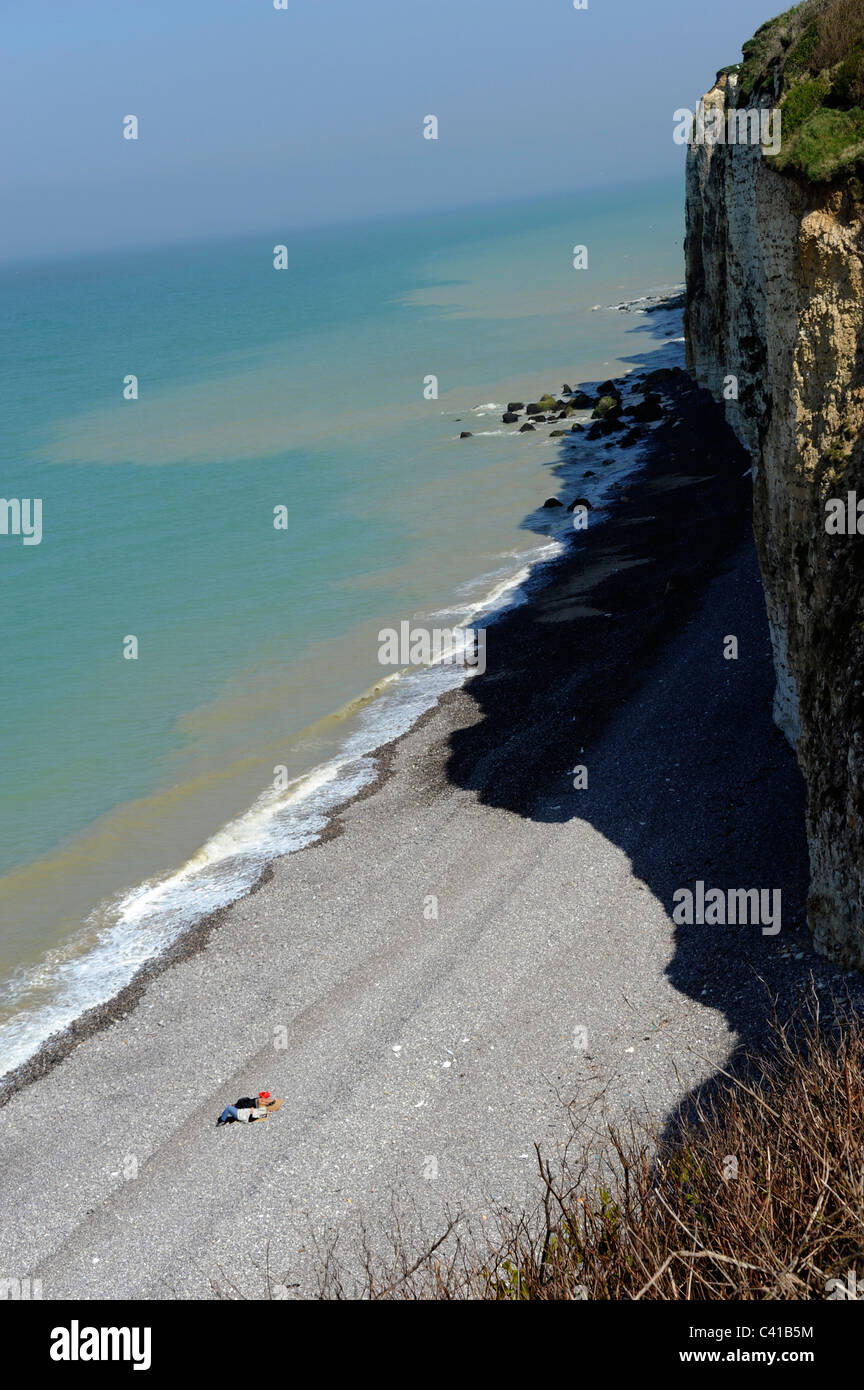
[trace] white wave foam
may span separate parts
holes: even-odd
[[[248,893],[269,860],[311,844],[325,827],[332,812],[371,781],[377,772],[373,752],[408,730],[441,695],[472,677],[471,669],[446,661],[396,674],[386,679],[382,693],[366,707],[336,758],[312,769],[283,790],[267,789],[247,811],[221,828],[178,870],[157,881],[147,881],[100,907],[85,924],[96,931],[96,942],[83,954],[72,955],[68,946],[49,953],[37,968],[8,979],[2,993],[7,1005],[32,993],[34,987],[51,995],[49,1003],[21,1011],[0,1027],[0,1074],[8,1072],[31,1056],[48,1036],[68,1026],[86,1010],[110,999],[132,979],[139,968],[169,946],[183,930]],[[485,578],[491,582],[482,597],[459,604],[456,631],[498,615],[522,600],[522,586],[532,570],[561,551],[556,542],[541,546],[516,572],[504,568]]]

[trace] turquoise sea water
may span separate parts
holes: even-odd
[[[0,535],[3,722],[0,746],[0,1071],[23,1059],[47,1033],[113,992],[187,921],[248,887],[266,856],[306,842],[333,801],[369,774],[369,749],[410,721],[450,676],[389,682],[378,699],[360,699],[387,676],[377,661],[377,630],[409,617],[454,624],[509,588],[554,538],[524,520],[554,488],[557,443],[542,433],[520,437],[500,423],[502,402],[621,372],[650,347],[627,314],[593,310],[682,280],[682,195],[676,186],[617,191],[323,230],[0,268],[4,315],[2,496],[42,498],[44,539],[37,547]],[[589,246],[589,270],[572,269],[573,245]],[[273,270],[273,245],[288,246],[288,270]],[[123,380],[135,373],[139,400],[123,400]],[[138,637],[138,660],[123,659],[124,638]],[[424,378],[438,376],[439,398],[424,399]],[[276,506],[287,507],[287,530],[272,526]],[[276,766],[286,768],[290,787],[273,788]]]

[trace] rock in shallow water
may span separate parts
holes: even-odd
[[[621,404],[619,398],[604,391],[599,397],[597,402],[592,411],[592,419],[610,419],[621,413]]]

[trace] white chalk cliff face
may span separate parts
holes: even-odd
[[[855,493],[864,501],[864,198],[859,180],[847,175],[828,185],[772,169],[757,145],[693,143],[687,155],[686,269],[688,300],[685,321],[689,372],[719,399],[738,391],[724,402],[727,419],[754,460],[754,529],[767,600],[776,672],[775,720],[795,747],[807,785],[811,883],[808,912],[816,947],[846,965],[864,967],[864,535],[827,532],[826,501]],[[736,106],[736,78],[724,75],[704,98],[705,108]]]

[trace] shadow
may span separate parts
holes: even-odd
[[[774,677],[765,605],[752,536],[750,462],[713,399],[677,368],[657,386],[665,414],[641,450],[638,470],[615,489],[615,505],[589,514],[588,532],[573,535],[563,554],[529,584],[528,601],[492,622],[486,632],[486,670],[464,686],[482,718],[450,735],[448,777],[487,804],[542,823],[584,819],[629,857],[633,871],[672,917],[676,889],[695,886],[781,890],[782,928],[779,935],[764,935],[761,926],[678,926],[667,974],[677,991],[723,1014],[742,1045],[757,1051],[767,1041],[770,991],[781,1015],[793,1007],[812,970],[827,988],[848,987],[859,1006],[864,1000],[860,982],[813,953],[805,918],[808,877],[804,786],[794,754],[772,721]],[[580,447],[566,443],[568,457],[553,467],[565,501],[574,481],[573,453]],[[558,522],[534,512],[525,525],[547,536]],[[587,767],[588,788],[573,789],[573,768]],[[725,659],[727,637],[737,638],[738,659]],[[650,351],[637,360],[648,370],[654,365]]]

